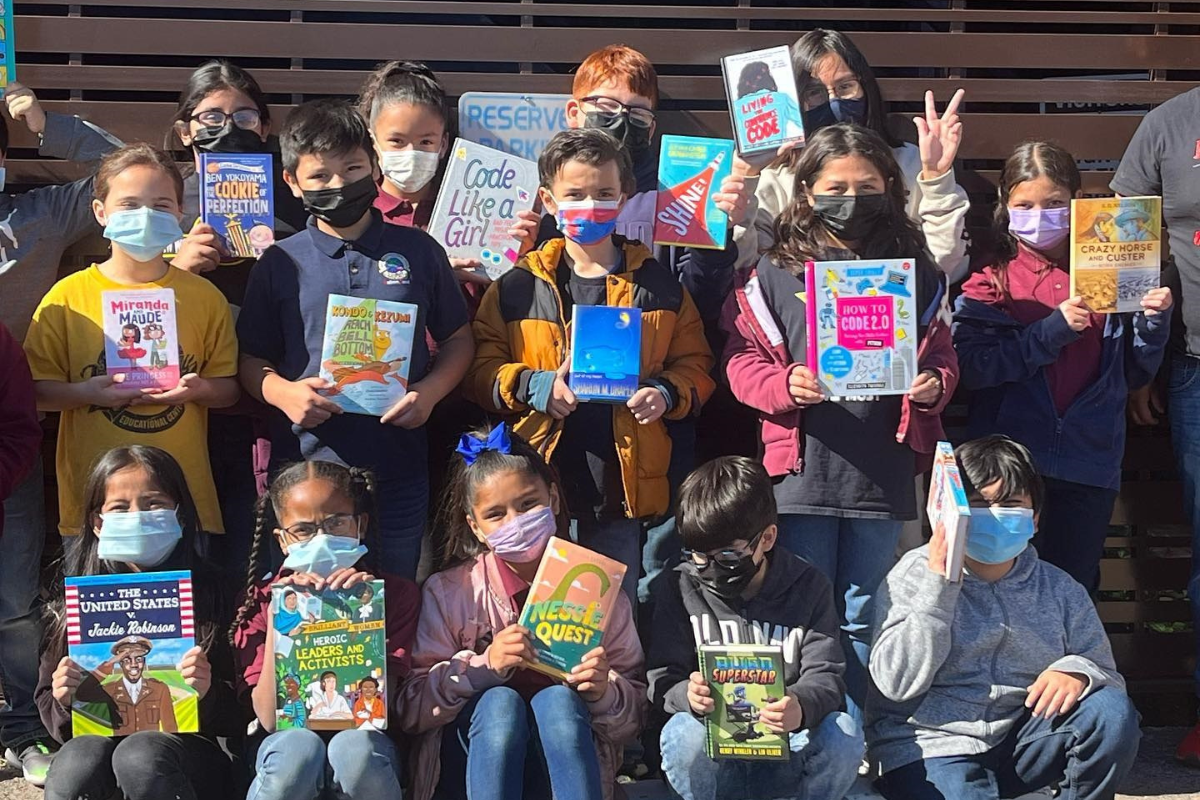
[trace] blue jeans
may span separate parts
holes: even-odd
[[[642,563],[643,576],[637,586],[638,602],[640,608],[648,607],[661,576],[667,576],[678,562],[682,545],[678,534],[675,513],[679,487],[696,466],[697,446],[697,421],[691,418],[675,421],[667,420],[665,424],[672,443],[671,457],[668,468],[668,478],[671,496],[671,508],[666,517],[653,520],[645,525],[645,542],[642,548]]]
[[[412,480],[392,480],[379,482],[376,491],[376,502],[379,519],[379,567],[383,572],[412,580],[416,578],[427,521],[429,500],[428,478],[419,482]]]
[[[641,524],[640,520],[624,518],[596,519],[590,515],[582,517],[572,517],[570,525],[570,538],[580,545],[626,565],[626,572],[622,582],[622,590],[630,600],[631,607],[636,608],[638,581],[642,557],[641,542]]]
[[[1045,478],[1045,499],[1033,543],[1041,559],[1062,569],[1092,593],[1099,589],[1099,564],[1103,554],[1104,544],[1118,491],[1050,478]]]
[[[1140,736],[1138,715],[1129,699],[1120,689],[1105,687],[1087,697],[1068,714],[1049,721],[1025,713],[1025,719],[1002,744],[981,755],[928,758],[886,773],[875,785],[888,800],[994,800],[1017,797],[1059,783],[1061,800],[1111,800],[1136,758]]]
[[[38,600],[41,560],[46,534],[42,461],[39,456],[32,471],[3,504],[4,522],[3,534],[0,538],[0,640],[0,684],[4,690],[7,706],[0,708],[0,745],[18,751],[37,739],[49,739],[34,702],[42,629]]]
[[[1200,697],[1200,359],[1177,355],[1172,357],[1168,387],[1169,418],[1173,447],[1183,488],[1184,504],[1192,529],[1192,563],[1188,588],[1196,639],[1196,670],[1194,674],[1196,693]]]
[[[305,729],[291,729],[270,734],[261,744],[256,759],[256,775],[245,800],[316,800],[325,796],[342,800],[388,800],[401,798],[401,765],[392,741],[383,732],[358,729],[339,731],[326,742],[317,732]]]
[[[790,734],[791,757],[786,763],[738,760],[712,760],[705,753],[705,724],[689,713],[675,713],[664,727],[661,737],[662,768],[672,790],[684,800],[756,800],[760,798],[774,800],[841,800],[854,783],[864,752],[863,734],[857,723],[847,713],[835,712],[825,717],[816,728]]]
[[[603,796],[599,765],[592,734],[590,713],[583,699],[574,690],[559,684],[540,690],[528,704],[516,691],[506,686],[493,687],[476,696],[459,713],[456,719],[444,728],[441,751],[441,777],[435,795],[436,800],[551,800],[601,800]]]
[[[876,590],[896,561],[895,551],[903,523],[899,521],[792,514],[782,514],[779,518],[779,540],[783,547],[808,561],[832,582],[838,615],[842,623],[842,645],[846,660],[847,710],[861,726],[868,684],[868,668],[874,621],[874,597]]]
[[[254,464],[254,452],[257,439],[252,418],[248,416],[212,413],[208,419],[208,444],[211,469],[217,494],[220,499],[225,530],[224,536],[213,536],[211,559],[230,574],[246,574],[254,532],[254,514],[246,511],[253,508],[258,496]],[[255,574],[261,575],[267,567],[265,561],[255,566]]]

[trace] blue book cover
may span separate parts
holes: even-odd
[[[716,206],[713,196],[719,192],[722,181],[731,174],[734,144],[731,140],[665,135],[661,142],[654,238],[655,244],[687,246],[712,249],[725,249],[729,221],[727,214]]]
[[[785,143],[796,142],[803,146],[805,135],[790,51],[786,45],[725,57],[721,63],[738,151],[743,155],[775,151]]]
[[[578,306],[574,306],[570,370],[568,385],[580,401],[624,403],[637,392],[640,381],[641,327],[641,309],[601,306]]]
[[[275,242],[274,230],[273,163],[271,154],[236,154],[202,153],[200,157],[201,187],[200,210],[201,220],[212,227],[223,238],[230,256],[245,258],[257,258]]]
[[[160,731],[170,733],[193,733],[199,731],[198,693],[184,682],[179,666],[185,654],[195,646],[192,581],[190,571],[168,572],[71,577],[65,578],[68,656],[85,674],[71,704],[73,735],[125,736],[140,731]]]
[[[406,394],[418,313],[417,305],[331,294],[328,301],[326,322],[319,376],[333,385],[321,391],[348,412],[381,417]]]

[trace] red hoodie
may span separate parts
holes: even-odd
[[[0,512],[4,501],[8,498],[33,467],[40,452],[42,433],[38,418],[34,385],[29,366],[21,346],[4,325],[0,323]],[[0,535],[3,535],[3,514],[0,513]]]

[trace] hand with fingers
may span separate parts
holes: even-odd
[[[688,702],[692,712],[698,716],[706,716],[714,710],[715,704],[710,687],[699,671],[691,673],[688,680],[687,693]]]
[[[824,396],[814,374],[807,366],[797,365],[792,368],[788,376],[788,390],[794,402],[800,406],[813,405],[824,401]]]
[[[214,271],[225,257],[229,255],[222,239],[212,226],[198,222],[181,242],[177,253],[171,260],[171,266],[196,274]]]
[[[1033,716],[1049,720],[1059,715],[1068,713],[1077,703],[1088,686],[1088,680],[1075,674],[1046,669],[1027,690],[1026,707],[1032,709]]]
[[[52,676],[52,696],[59,705],[65,708],[70,706],[75,694],[85,675],[84,670],[69,657],[63,657],[59,662]]]
[[[281,410],[291,422],[305,429],[311,429],[326,421],[335,415],[340,415],[344,411],[335,402],[320,394],[320,390],[330,388],[330,383],[318,377],[312,377],[294,381],[285,381],[272,390],[268,402]],[[267,390],[264,383],[264,397]]]
[[[505,678],[516,668],[527,662],[536,662],[537,658],[531,642],[529,630],[516,623],[505,628],[496,634],[492,642],[486,649],[485,654],[489,668],[497,675]]]
[[[578,399],[567,383],[567,376],[569,372],[569,362],[565,362],[557,370],[546,411],[555,419],[564,419],[572,413],[578,406]]]
[[[19,83],[12,81],[3,90],[5,103],[11,117],[16,121],[23,120],[30,131],[35,134],[43,134],[46,124],[46,114],[34,92],[30,89]]]
[[[582,662],[573,668],[567,678],[567,683],[574,688],[586,701],[595,702],[603,697],[609,684],[609,665],[604,647],[600,646],[586,653]]]
[[[938,178],[951,170],[961,142],[963,125],[958,113],[958,109],[965,94],[964,90],[960,89],[955,92],[942,116],[938,117],[933,91],[927,91],[925,97],[925,116],[913,118],[917,129],[922,168],[921,178],[927,180]]]

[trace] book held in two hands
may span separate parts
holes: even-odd
[[[722,181],[732,173],[733,142],[726,140],[683,136],[665,135],[662,139],[659,165],[657,203],[654,230],[654,244],[675,245],[724,250],[727,244],[728,215],[716,206],[713,197],[719,192]]]
[[[332,385],[321,392],[348,412],[381,417],[406,394],[418,313],[417,305],[332,294],[329,296],[319,376]]]
[[[944,575],[951,582],[961,581],[971,512],[962,478],[952,445],[948,442],[939,441],[935,452],[931,476],[931,482],[926,511],[935,537],[941,532],[945,536],[946,556]]]
[[[790,50],[786,45],[722,58],[721,63],[738,151],[742,156],[777,151],[782,145],[794,142],[803,145],[805,134]]]
[[[638,391],[640,380],[641,358],[641,310],[636,308],[575,305],[573,313],[570,364],[568,384],[580,402],[598,402],[625,403]]]
[[[108,376],[123,375],[123,388],[168,390],[176,387],[181,376],[175,293],[171,288],[102,291],[102,322],[105,339],[105,365]]]
[[[222,239],[230,257],[257,258],[274,243],[274,205],[273,162],[271,154],[239,154],[201,153],[200,158],[201,194],[200,213],[202,222],[211,226]]]
[[[715,707],[704,719],[706,730],[706,754],[713,759],[783,760],[790,758],[788,735],[770,731],[759,721],[762,707],[783,699],[785,695],[783,652],[780,646],[738,645],[703,645],[698,648],[699,671],[710,688]]]
[[[1082,297],[1089,309],[1096,313],[1120,313],[1141,311],[1140,301],[1146,292],[1161,286],[1162,224],[1162,197],[1113,197],[1071,200],[1071,295]]]

